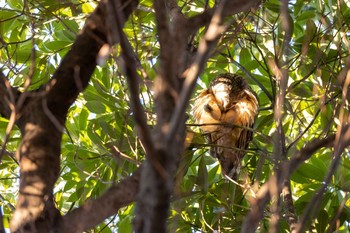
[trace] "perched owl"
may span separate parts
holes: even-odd
[[[235,74],[226,73],[220,75],[212,80],[208,89],[202,91],[195,101],[193,109],[193,114],[197,124],[199,124],[202,131],[211,147],[210,154],[214,157],[218,158],[224,175],[227,175],[236,181],[240,166],[249,142],[252,140],[253,135],[252,131],[246,128],[252,128],[256,117],[258,113],[258,101],[255,93],[249,86],[246,80],[242,77]]]

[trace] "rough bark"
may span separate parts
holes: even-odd
[[[217,13],[215,9],[211,9],[196,17],[185,19],[174,1],[165,2],[160,0],[155,1],[155,6],[159,38],[161,47],[161,65],[156,79],[155,100],[158,120],[154,138],[144,137],[148,141],[144,148],[152,148],[147,151],[147,159],[144,163],[141,170],[112,187],[98,199],[90,201],[62,218],[53,203],[53,189],[58,176],[60,165],[60,144],[68,109],[87,85],[96,66],[96,60],[101,47],[105,44],[117,43],[122,35],[115,36],[114,24],[106,21],[113,19],[118,21],[119,32],[125,21],[138,4],[138,0],[102,0],[87,20],[82,32],[78,35],[71,49],[64,58],[50,81],[35,92],[26,92],[22,94],[9,85],[2,73],[0,79],[0,115],[9,118],[14,114],[14,120],[21,130],[22,142],[17,154],[20,165],[20,192],[16,210],[11,222],[11,232],[81,232],[94,226],[110,215],[117,213],[118,209],[134,201],[138,191],[136,228],[136,232],[166,232],[166,224],[173,185],[173,177],[177,166],[179,155],[182,151],[185,132],[185,111],[194,86],[195,79],[202,70],[210,50],[214,47],[217,37],[210,38],[211,45],[197,53],[197,59],[188,67],[195,68],[189,83],[183,87],[186,74],[181,73],[189,66],[185,62],[188,36],[194,33],[202,26],[209,25],[211,18]],[[256,1],[224,1],[220,17],[230,15],[247,10],[256,4]],[[134,67],[129,67],[128,79],[135,82],[135,76],[131,74]],[[170,8],[173,25],[169,22],[166,13]],[[110,11],[109,6],[119,6],[118,11]],[[19,96],[23,96],[21,104],[16,104]],[[209,42],[205,37],[203,44]],[[222,30],[214,35],[219,36]],[[112,13],[116,17],[109,17]],[[142,119],[137,124],[142,124]]]
[[[276,187],[274,181],[275,177],[273,176],[265,183],[262,186],[254,199],[251,200],[251,209],[249,213],[246,217],[243,224],[241,232],[243,233],[247,233],[256,231],[259,223],[263,217],[264,210],[267,205],[271,199],[270,189],[281,189],[284,180],[289,180],[292,173],[296,171],[298,167],[308,159],[321,148],[326,148],[333,147],[336,140],[336,134],[332,134],[322,139],[315,139],[310,142],[303,148],[293,157],[288,161],[283,162],[281,166],[282,170],[281,176],[277,185],[281,187]],[[338,154],[343,152],[344,148],[348,147],[350,144],[350,126],[344,126],[341,131],[341,135],[342,141],[341,145],[336,148]],[[295,228],[296,227],[293,221],[294,226],[292,227]]]
[[[138,198],[135,225],[136,232],[144,233],[159,232],[166,232],[167,227],[166,222],[168,214],[171,194],[173,189],[175,172],[178,164],[178,160],[183,149],[185,131],[186,109],[197,78],[205,66],[209,54],[215,46],[216,41],[225,30],[225,27],[221,25],[221,18],[225,15],[231,15],[249,9],[254,5],[255,1],[222,1],[213,9],[200,15],[196,19],[192,18],[188,19],[182,15],[180,10],[175,1],[166,1],[157,0],[153,2],[156,15],[156,20],[160,46],[160,65],[155,82],[154,96],[155,100],[157,119],[157,123],[153,140],[155,149],[153,154],[149,154],[143,171],[141,176],[140,187]],[[208,33],[202,41],[193,63],[186,64],[185,62],[188,37],[197,30],[199,25],[206,25]],[[168,18],[167,12],[170,12],[170,21]],[[210,16],[208,21],[207,16]]]
[[[53,202],[53,188],[58,176],[60,165],[60,150],[61,138],[68,109],[75,100],[80,92],[86,87],[95,68],[98,53],[103,44],[107,43],[108,31],[106,27],[106,7],[107,1],[101,1],[99,5],[87,20],[85,26],[68,53],[64,58],[50,81],[36,92],[26,92],[25,105],[17,106],[15,102],[19,94],[17,90],[6,83],[5,77],[1,74],[0,89],[0,96],[1,102],[0,113],[7,118],[14,110],[17,116],[16,121],[22,133],[22,142],[17,152],[17,158],[20,164],[20,190],[16,210],[11,221],[11,232],[50,232],[55,231],[59,232],[62,227],[61,217]],[[123,1],[124,20],[128,17],[139,1]],[[11,108],[12,104],[16,106]]]
[[[0,73],[0,113],[3,117],[8,118],[10,118],[11,112],[12,112],[11,105],[14,105],[16,100],[20,94],[20,92],[15,88],[11,86],[10,85],[6,78],[6,77],[1,71]]]
[[[142,166],[129,177],[126,178],[119,183],[109,188],[105,193],[95,200],[90,200],[80,207],[67,214],[63,217],[63,223],[62,232],[67,233],[71,233],[82,232],[90,229],[97,224],[101,222],[105,219],[117,213],[119,209],[135,201],[139,186],[139,182]]]

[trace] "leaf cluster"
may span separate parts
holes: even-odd
[[[195,132],[191,144],[182,157],[177,174],[169,221],[169,229],[174,232],[240,232],[244,219],[251,207],[250,200],[255,197],[260,186],[275,173],[274,140],[276,136],[276,122],[274,118],[274,109],[279,80],[273,65],[285,59],[288,72],[288,83],[283,107],[282,128],[285,136],[283,160],[288,160],[313,139],[326,137],[336,132],[340,114],[347,114],[349,110],[349,96],[343,109],[342,89],[346,79],[349,65],[349,53],[350,5],[345,1],[318,0],[306,1],[296,0],[289,3],[289,15],[292,29],[289,43],[285,44],[286,36],[281,24],[281,1],[267,0],[259,9],[232,17],[234,22],[218,43],[197,83],[197,92],[206,87],[212,78],[223,72],[237,73],[245,77],[258,95],[260,106],[260,112],[254,127],[254,139],[243,162],[238,186],[222,178],[218,162],[209,156],[208,146],[201,135],[197,126],[192,126],[193,120],[189,109],[188,129]],[[130,105],[130,98],[125,78],[120,70],[123,62],[120,57],[120,47],[116,46],[112,48],[112,55],[105,65],[96,69],[89,85],[71,108],[67,117],[61,152],[62,161],[60,175],[55,191],[55,200],[58,208],[64,215],[90,198],[99,197],[104,191],[118,180],[133,173],[144,159],[145,154],[143,146],[138,137],[137,128]],[[0,67],[9,78],[11,85],[24,88],[27,78],[31,79],[30,90],[35,90],[48,80],[72,44],[86,17],[96,5],[95,1],[31,1],[9,0],[0,7]],[[124,27],[124,31],[136,54],[141,78],[139,98],[145,110],[148,124],[152,127],[156,124],[153,96],[153,83],[160,60],[159,46],[152,0],[143,0]],[[333,175],[309,224],[311,229],[317,232],[348,232],[350,225],[350,161],[349,150],[345,148],[340,165]],[[290,177],[295,213],[301,217],[313,197],[323,185],[333,159],[333,149],[320,149]],[[6,154],[0,166],[0,199],[6,228],[15,204],[18,179],[18,165],[13,158],[20,141],[19,132],[15,127],[6,146]],[[118,216],[108,219],[90,232],[132,232],[131,224],[134,207],[130,206],[120,210]],[[192,16],[214,5],[214,1],[193,0],[177,2],[185,16]],[[258,228],[260,232],[267,232],[273,211],[268,207]],[[285,216],[288,211],[283,206],[281,214],[280,232],[288,232],[291,228]],[[0,140],[4,139],[8,121],[0,117]],[[194,35],[191,42],[195,49],[205,32],[203,28],[198,35]]]

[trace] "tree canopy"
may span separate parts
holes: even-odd
[[[350,88],[350,2],[345,0],[281,0],[251,1],[241,0],[105,0],[97,1],[9,0],[0,2],[0,205],[0,231],[25,232],[253,232],[350,232],[350,118],[349,114]],[[248,149],[237,182],[223,178],[218,161],[209,155],[209,146],[194,121],[191,110],[193,99],[216,75],[227,72],[239,74],[247,80],[259,98],[259,113],[253,129],[254,137]]]

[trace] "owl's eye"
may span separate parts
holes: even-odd
[[[204,107],[204,110],[207,112],[212,112],[213,111],[212,107],[208,104],[207,103]]]

